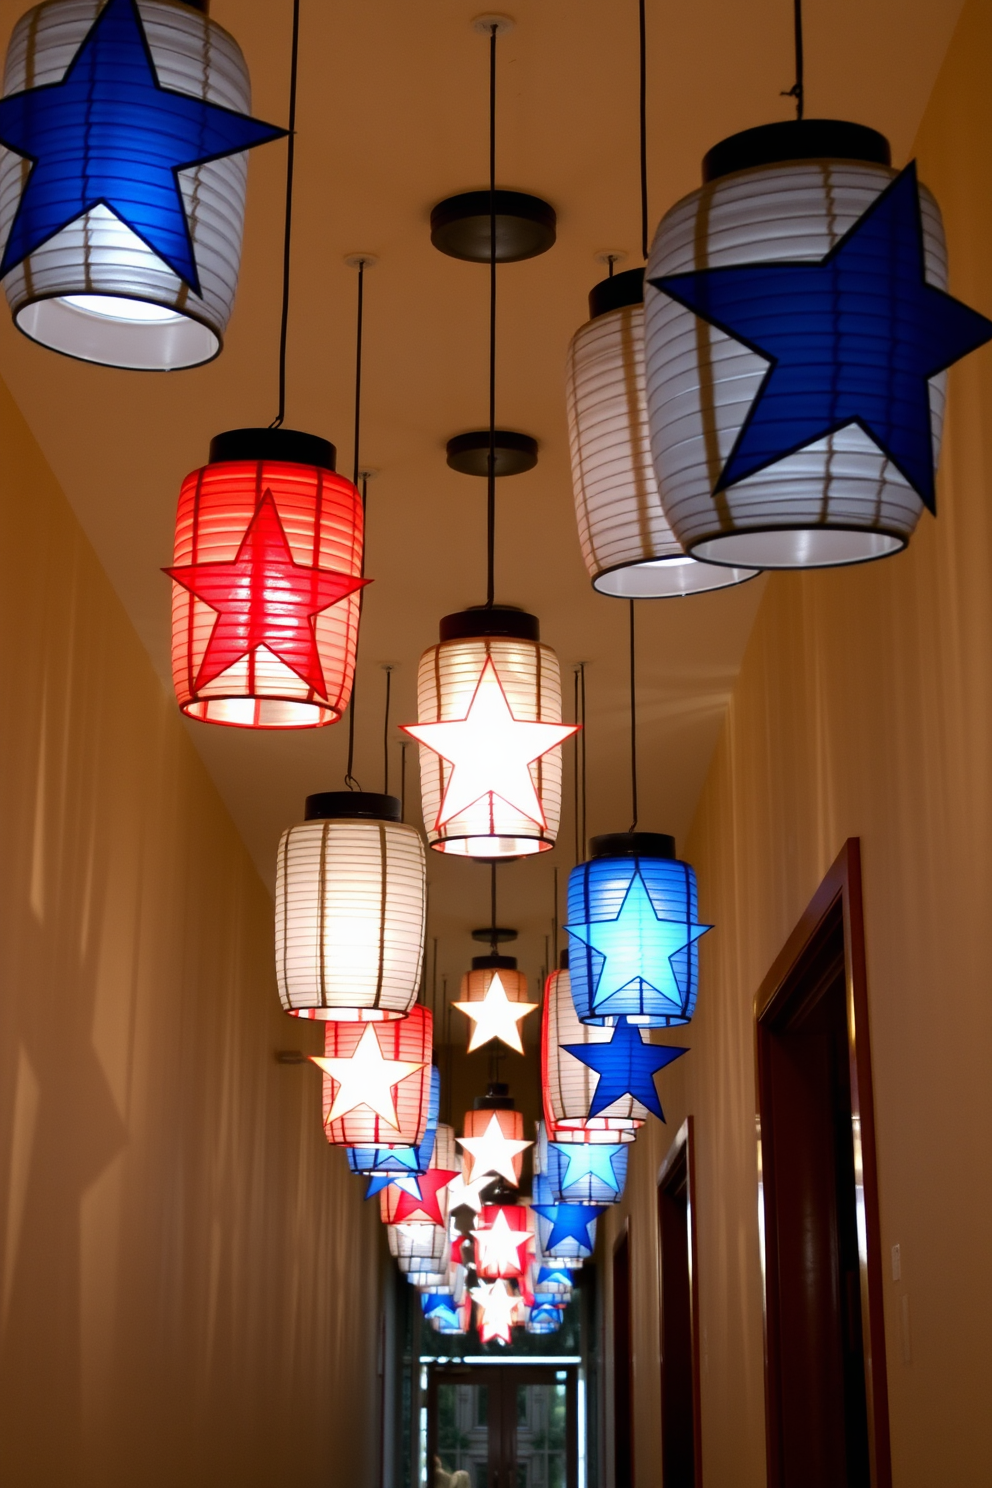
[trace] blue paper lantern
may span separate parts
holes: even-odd
[[[568,891],[569,962],[574,1006],[582,1022],[601,1025],[620,1016],[643,1026],[666,1027],[690,1022],[694,1012],[698,985],[698,939],[710,926],[698,923],[697,884],[692,866],[675,858],[674,838],[652,833],[623,833],[592,838],[592,858],[570,872]]]
[[[528,1333],[538,1335],[544,1335],[554,1333],[560,1328],[562,1320],[562,1309],[550,1304],[536,1303],[531,1309],[525,1328]]]
[[[567,1144],[552,1142],[548,1144],[547,1175],[553,1199],[557,1202],[587,1205],[607,1205],[620,1203],[626,1181],[630,1144],[571,1143]]]
[[[367,1197],[371,1197],[385,1187],[393,1177],[426,1173],[432,1159],[439,1116],[440,1094],[440,1072],[436,1066],[432,1069],[426,1132],[421,1142],[417,1147],[346,1147],[350,1171],[354,1174],[384,1181],[370,1185]]]
[[[218,354],[237,285],[244,214],[247,149],[286,133],[250,117],[250,79],[235,40],[205,14],[206,4],[140,0],[50,0],[20,17],[8,47],[0,119],[0,239],[4,244],[0,273],[15,322],[33,340],[77,358],[132,369],[167,370],[199,364]]]
[[[604,1211],[603,1207],[581,1204],[555,1203],[547,1176],[537,1175],[533,1184],[533,1209],[538,1218],[538,1235],[541,1256],[586,1259],[592,1256],[595,1247],[596,1225],[598,1218]]]

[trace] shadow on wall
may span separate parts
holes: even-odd
[[[378,1301],[376,1219],[320,1133],[318,1076],[311,1066],[278,1066],[278,1045],[318,1046],[317,1031],[288,1023],[279,1009],[272,967],[271,902],[102,572],[4,388],[0,387],[0,439],[4,452],[0,539],[6,565],[0,596],[0,807],[4,845],[0,907],[0,1434],[5,1488],[145,1485],[178,1488],[325,1483],[333,1467],[354,1482],[371,1481],[377,1453],[376,1356]]]

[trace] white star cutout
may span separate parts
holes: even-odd
[[[510,1002],[497,971],[494,976],[481,1002],[456,1001],[453,1005],[474,1021],[467,1052],[472,1052],[493,1039],[498,1039],[511,1049],[523,1055],[523,1050],[518,1023],[531,1011],[535,1010],[540,1004],[525,1002]]]
[[[501,1129],[495,1110],[482,1137],[457,1137],[458,1143],[468,1152],[471,1164],[469,1176],[493,1173],[500,1175],[515,1187],[519,1185],[519,1179],[514,1170],[513,1159],[533,1144],[529,1141],[516,1140],[505,1137]]]
[[[363,1105],[373,1110],[389,1125],[398,1131],[399,1127],[393,1090],[400,1081],[424,1067],[424,1062],[392,1061],[384,1059],[375,1031],[376,1024],[369,1022],[351,1058],[309,1057],[340,1086],[326,1120],[327,1125]]]
[[[452,768],[433,830],[437,830],[485,796],[499,796],[507,805],[543,828],[547,821],[528,766],[576,732],[578,726],[519,721],[513,716],[491,657],[487,657],[465,719],[406,726],[402,729],[448,762]]]
[[[479,1274],[501,1276],[516,1276],[521,1274],[526,1265],[526,1256],[521,1260],[520,1249],[530,1244],[531,1236],[529,1230],[513,1230],[507,1221],[504,1209],[500,1208],[495,1220],[489,1228],[473,1229],[472,1233],[479,1245]]]
[[[448,1184],[449,1208],[450,1212],[462,1206],[470,1207],[477,1214],[484,1203],[481,1197],[482,1190],[488,1186],[492,1180],[488,1175],[483,1175],[479,1180],[469,1182],[463,1175],[457,1177]]]
[[[504,1281],[498,1280],[490,1285],[481,1285],[472,1289],[471,1296],[479,1304],[481,1311],[479,1327],[483,1343],[497,1337],[506,1343],[511,1341],[514,1318],[517,1310],[517,1300],[508,1290]]]

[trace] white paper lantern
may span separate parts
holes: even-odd
[[[598,1141],[608,1143],[632,1141],[650,1113],[644,1105],[629,1094],[620,1097],[595,1118],[588,1117],[600,1075],[569,1052],[562,1045],[608,1043],[613,1035],[613,1028],[587,1025],[579,1020],[572,998],[566,951],[562,956],[563,968],[551,973],[546,985],[542,1026],[542,1081],[546,1128],[549,1140],[568,1142]]]
[[[664,507],[678,541],[698,559],[766,568],[804,568],[861,562],[899,551],[909,539],[922,510],[921,497],[863,429],[852,423],[719,491],[716,486],[769,370],[769,361],[652,286],[656,278],[753,263],[819,261],[837,244],[893,180],[886,141],[872,130],[826,121],[801,121],[750,130],[717,146],[704,163],[704,186],[674,205],[658,227],[646,272],[645,319],[647,395],[653,458]],[[946,249],[939,210],[929,193],[920,188],[927,279],[937,288],[947,287]],[[930,414],[935,463],[942,427],[946,373],[930,380]]]
[[[400,801],[394,797],[355,792],[331,792],[308,797],[305,822],[284,832],[279,848],[276,893],[276,960],[279,991],[284,1009],[295,1016],[322,1020],[369,1021],[405,1017],[416,1000],[422,968],[426,899],[424,847],[417,828],[400,822]]]
[[[582,554],[595,589],[604,594],[629,599],[683,596],[733,585],[754,576],[756,570],[736,570],[699,562],[686,554],[676,538],[663,509],[651,457],[644,370],[644,270],[635,268],[598,283],[589,296],[590,320],[576,332],[570,345],[565,369],[573,488]]]
[[[396,1260],[400,1270],[413,1280],[424,1273],[447,1280],[449,1244],[446,1229],[433,1224],[386,1224],[387,1236],[390,1253]]]
[[[560,821],[562,765],[559,744],[575,730],[562,722],[560,669],[554,650],[540,642],[537,618],[507,606],[463,611],[441,620],[441,641],[422,655],[418,678],[418,724],[405,730],[421,743],[421,791],[424,822],[430,846],[445,853],[491,859],[526,856],[553,848]],[[445,731],[442,725],[464,723],[465,729]]]
[[[241,249],[248,159],[244,151],[178,173],[201,290],[198,294],[122,220],[104,205],[95,206],[43,243],[5,277],[4,286],[16,324],[28,336],[46,346],[84,360],[137,370],[171,370],[207,362],[219,353],[235,295]],[[139,0],[138,10],[161,87],[196,96],[241,114],[250,112],[250,82],[244,58],[234,38],[193,5]],[[4,96],[60,82],[102,8],[103,0],[49,0],[24,14],[14,28],[6,60]],[[7,239],[30,169],[28,159],[0,149],[0,243]]]

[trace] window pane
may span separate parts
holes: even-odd
[[[566,1385],[562,1383],[534,1385],[518,1385],[517,1390],[517,1481],[516,1488],[566,1488]]]
[[[445,1483],[448,1477],[459,1471],[467,1473],[469,1488],[488,1488],[488,1387],[484,1385],[439,1383],[437,1390],[437,1459],[434,1465],[436,1483]]]

